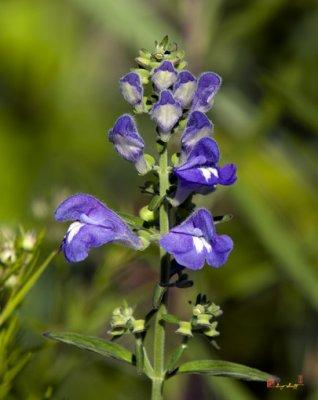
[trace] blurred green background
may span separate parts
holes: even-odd
[[[318,319],[317,214],[318,177],[317,160],[318,99],[317,80],[318,56],[318,3],[313,0],[54,0],[0,0],[0,218],[1,224],[13,226],[21,224],[30,229],[47,228],[44,253],[58,245],[67,227],[53,222],[52,213],[59,201],[74,192],[88,192],[104,200],[114,209],[136,213],[148,200],[137,190],[142,181],[129,164],[119,158],[106,139],[106,133],[120,113],[130,111],[119,93],[118,79],[133,66],[133,60],[139,48],[152,48],[153,42],[167,34],[187,51],[190,71],[213,70],[223,77],[223,85],[210,116],[215,125],[215,136],[221,147],[223,161],[237,163],[239,179],[234,187],[220,189],[213,195],[198,198],[198,203],[209,207],[214,214],[231,213],[236,217],[229,223],[222,225],[219,230],[231,234],[236,247],[227,265],[217,271],[205,268],[203,272],[191,275],[195,280],[195,288],[171,294],[171,308],[185,317],[190,311],[187,301],[192,300],[198,291],[204,292],[224,309],[221,320],[218,357],[256,367],[280,376],[283,382],[295,382],[299,373],[304,375],[305,388],[297,391],[267,390],[264,384],[251,384],[218,378],[184,377],[169,381],[166,389],[167,399],[181,400],[198,399],[244,400],[265,399],[318,399]],[[92,252],[87,262],[69,267],[60,255],[29,295],[20,313],[24,328],[17,345],[35,350],[32,361],[19,375],[10,398],[32,400],[48,398],[63,400],[146,399],[150,395],[148,382],[136,377],[133,370],[75,349],[42,340],[40,334],[46,330],[58,329],[105,336],[110,313],[123,297],[136,306],[140,316],[149,308],[153,284],[157,277],[157,253],[152,248],[136,260],[131,251],[115,246],[108,246]],[[209,345],[199,339],[190,344],[189,357],[215,357]],[[150,150],[155,142],[153,127],[143,116],[138,119],[139,128]],[[171,331],[169,337],[172,347],[178,339]]]

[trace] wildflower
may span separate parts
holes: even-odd
[[[118,153],[126,160],[134,163],[137,170],[140,174],[145,174],[148,170],[146,162],[144,158],[143,150],[144,148],[144,142],[142,138],[138,132],[134,119],[128,114],[124,114],[117,119],[113,128],[109,132],[109,141],[113,143]]]
[[[196,78],[188,71],[181,71],[178,75],[177,79],[174,85],[173,90],[174,96],[177,101],[179,101],[183,108],[188,108],[191,104],[196,88]]]
[[[137,73],[134,72],[130,72],[122,77],[120,80],[120,86],[121,92],[125,100],[130,104],[134,106],[138,104],[142,101],[143,95],[143,88],[140,77]]]
[[[191,151],[185,162],[181,165],[177,167],[173,171],[178,180],[177,189],[175,196],[172,200],[172,204],[176,206],[182,203],[193,192],[204,194],[212,192],[217,184],[226,185],[232,185],[236,180],[236,168],[234,164],[227,164],[221,168],[217,165],[220,157],[218,145],[213,139],[205,137],[199,140]]]
[[[166,89],[167,89],[174,84],[177,79],[177,72],[174,67],[171,61],[163,61],[159,66],[153,70],[151,78],[156,87],[159,91]]]
[[[192,108],[191,106],[192,111],[199,111],[206,112],[210,110],[213,104],[214,97],[219,89],[221,84],[221,77],[215,73],[211,72],[205,72],[199,77],[196,91],[193,99]]]
[[[74,221],[70,226],[63,240],[61,247],[68,262],[74,262],[82,261],[88,256],[88,252],[91,248],[98,247],[104,244],[114,242],[119,242],[129,247],[137,249],[141,248],[141,242],[138,236],[134,234],[119,216],[97,199],[90,195],[81,193],[69,197],[61,203],[55,212],[55,219],[58,221]]]
[[[165,235],[160,239],[160,244],[168,253],[172,254],[177,262],[181,265],[190,269],[196,270],[200,269],[204,266],[205,262],[209,265],[217,268],[224,264],[233,248],[233,243],[231,238],[226,235],[217,235],[212,216],[207,209],[201,208],[196,211],[192,214],[183,222],[179,225],[173,228]]]
[[[158,102],[154,104],[151,111],[151,115],[154,120],[158,126],[160,131],[166,134],[171,131],[174,126],[180,118],[182,114],[182,110],[181,106],[179,102],[175,100],[172,94],[169,90],[163,90],[160,94]],[[163,136],[167,139],[167,134]]]
[[[190,115],[185,129],[182,135],[181,140],[182,147],[181,152],[181,160],[183,161],[184,159],[190,152],[198,141],[202,138],[208,136],[212,133],[213,129],[213,125],[211,121],[207,117],[205,114],[199,111],[193,111]]]

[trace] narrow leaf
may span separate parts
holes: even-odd
[[[172,314],[163,314],[162,317],[163,320],[169,323],[174,324],[179,324],[179,318]]]
[[[259,381],[266,381],[269,379],[279,379],[269,374],[253,368],[248,367],[243,365],[221,360],[199,360],[197,361],[192,361],[181,364],[176,373],[179,374],[206,374],[210,375],[219,376],[229,377],[246,380]]]
[[[30,277],[18,292],[11,298],[2,311],[0,315],[0,326],[8,319],[24,298],[40,277],[46,268],[55,256],[57,253],[57,251],[53,251],[37,269]]]
[[[133,354],[127,349],[120,345],[116,343],[107,341],[97,337],[83,335],[75,333],[67,332],[49,332],[44,334],[44,336],[57,341],[68,344],[72,345],[81,349],[87,350],[101,355],[105,357],[109,357],[132,364],[136,363],[135,362]]]

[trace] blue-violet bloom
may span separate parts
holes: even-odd
[[[163,61],[159,66],[152,71],[152,76],[151,78],[156,87],[159,91],[166,89],[167,89],[174,84],[177,79],[177,72],[174,67],[172,62],[170,61]]]
[[[199,77],[196,91],[193,100],[191,109],[194,111],[199,111],[206,112],[210,110],[213,104],[214,97],[219,89],[222,81],[220,76],[215,73],[211,72],[205,72]]]
[[[117,119],[113,128],[109,132],[109,141],[113,143],[118,153],[126,160],[134,163],[137,170],[140,174],[144,174],[148,171],[144,156],[143,150],[144,148],[144,142],[142,138],[138,132],[135,122],[132,116],[128,114],[124,114]]]
[[[193,270],[197,270],[202,268],[206,261],[208,265],[218,268],[227,261],[229,255],[233,248],[233,241],[228,235],[217,235],[212,216],[207,209],[202,208],[197,210],[178,226],[174,227],[165,235],[160,239],[160,245],[169,253],[173,255],[178,264]]]
[[[185,161],[186,156],[188,155],[195,145],[201,138],[209,136],[213,131],[213,125],[211,121],[210,121],[205,114],[199,111],[193,111],[189,116],[185,129],[181,137],[181,159],[180,157],[181,162]]]
[[[178,76],[173,88],[174,98],[179,101],[183,108],[189,108],[193,99],[196,88],[196,78],[188,71],[185,70],[178,73]]]
[[[182,108],[179,102],[175,100],[172,94],[169,90],[163,90],[160,94],[158,102],[154,104],[151,110],[151,116],[158,126],[160,131],[160,132],[167,133],[171,131],[174,126],[178,121],[182,115]]]
[[[143,98],[143,88],[139,74],[138,74],[134,72],[130,72],[124,76],[120,79],[120,86],[121,92],[124,98],[127,102],[133,106],[135,106],[141,102]]]
[[[132,231],[120,217],[97,199],[90,195],[86,194],[76,194],[63,201],[58,207],[55,212],[55,219],[58,221],[74,221],[70,226],[62,242],[61,247],[68,262],[78,262],[84,260],[88,255],[90,248],[98,247],[111,242],[119,242],[134,249],[138,249],[142,247],[139,237],[135,234]]]
[[[236,166],[233,164],[227,164],[222,167],[218,166],[219,159],[220,157],[218,145],[213,139],[206,137],[198,141],[190,153],[185,163],[173,169],[173,171],[178,180],[177,189],[175,196],[172,200],[172,204],[176,206],[182,203],[193,192],[202,194],[206,194],[214,191],[217,184],[226,185],[232,185],[236,180]]]

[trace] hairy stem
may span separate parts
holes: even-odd
[[[152,400],[161,400],[163,397],[163,389],[165,370],[164,364],[165,348],[165,325],[162,319],[162,315],[166,313],[166,307],[168,296],[168,290],[163,297],[160,305],[156,314],[154,332],[154,376],[152,380]],[[160,152],[159,165],[160,196],[164,196],[169,188],[169,181],[168,158],[167,143],[163,144]],[[163,287],[168,283],[169,279],[170,260],[169,256],[164,249],[160,247],[160,283]],[[160,233],[162,235],[166,234],[169,230],[169,213],[167,201],[163,201],[160,207],[159,213]]]

